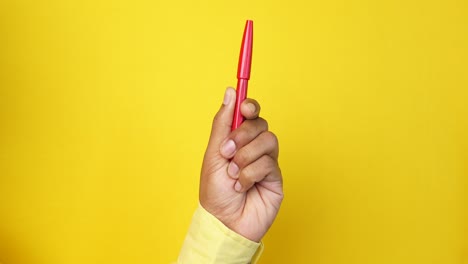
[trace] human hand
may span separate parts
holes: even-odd
[[[200,202],[203,207],[229,228],[239,234],[253,241],[259,242],[268,230],[278,213],[283,197],[282,176],[278,164],[278,142],[276,136],[268,130],[268,125],[266,121],[259,117],[260,107],[254,99],[246,99],[241,106],[241,113],[246,119],[239,128],[231,132],[231,126],[236,98],[234,89],[228,88],[225,94],[223,104],[213,120],[212,130],[207,149],[205,153],[200,180]]]

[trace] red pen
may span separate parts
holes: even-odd
[[[236,91],[236,101],[233,119],[232,126],[232,131],[238,128],[242,123],[245,120],[240,111],[241,104],[245,99],[247,95],[248,81],[250,79],[250,75],[252,58],[253,36],[253,20],[247,20],[244,31],[239,58],[237,76],[238,81]]]

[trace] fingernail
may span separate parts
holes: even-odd
[[[222,145],[221,150],[221,154],[226,157],[230,157],[235,151],[236,150],[236,146],[234,141],[230,139]]]
[[[235,185],[235,187],[234,187],[237,192],[241,192],[240,191],[242,187],[239,181],[237,181]]]
[[[229,176],[234,177],[232,178],[237,178],[237,175],[239,171],[239,167],[233,162],[231,162],[228,167],[228,172]]]
[[[255,113],[256,109],[255,105],[251,103],[248,103],[247,106],[251,111],[253,113]]]
[[[228,105],[231,99],[228,91],[229,91],[230,88],[227,88],[225,92],[224,98],[223,101],[223,105]]]

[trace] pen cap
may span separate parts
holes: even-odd
[[[239,79],[249,79],[250,77],[251,66],[252,58],[253,36],[253,20],[247,20],[244,31],[239,59],[237,77]]]

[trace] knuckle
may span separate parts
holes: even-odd
[[[265,163],[265,167],[270,168],[270,170],[276,169],[278,166],[277,167],[277,162],[271,157],[267,155],[263,156],[265,157],[264,161]]]
[[[260,159],[261,163],[262,163],[260,167],[264,169],[265,171],[265,173],[273,173],[278,168],[277,163],[274,159],[267,155],[265,155]]]
[[[257,119],[259,120],[259,124],[260,130],[263,130],[268,131],[269,127],[268,122],[264,119],[260,117]]]
[[[272,132],[271,131],[267,131],[263,133],[266,141],[269,142],[273,143],[273,145],[277,146],[278,144],[278,139],[276,135]]]

